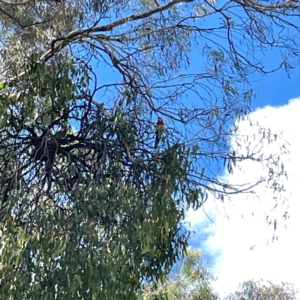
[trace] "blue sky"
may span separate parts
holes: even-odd
[[[284,70],[281,70],[263,77],[256,83],[258,96],[254,101],[252,106],[252,110],[269,105],[276,106],[280,106],[288,103],[289,99],[295,98],[300,95],[300,68],[299,66],[291,72],[290,79]],[[270,53],[269,60],[272,60],[272,53]]]

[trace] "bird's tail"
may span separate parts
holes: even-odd
[[[157,133],[156,135],[155,144],[154,145],[154,149],[157,149],[159,141],[159,137]]]

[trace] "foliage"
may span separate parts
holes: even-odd
[[[187,255],[184,260],[177,262],[177,266],[163,282],[158,284],[157,286],[149,284],[145,286],[141,293],[140,297],[144,300],[159,299],[171,299],[186,300],[190,299],[197,300],[215,300],[219,299],[218,295],[214,293],[210,283],[213,279],[210,273],[202,260],[200,250],[189,248]]]
[[[247,281],[240,285],[240,290],[229,296],[224,300],[280,300],[293,300],[297,299],[297,292],[292,284],[285,283],[279,284],[275,284],[271,282],[265,283],[261,281]]]
[[[229,172],[241,160],[258,160],[259,153],[254,152],[242,157],[230,142],[237,129],[231,124],[248,114],[254,93],[250,86],[252,75],[265,74],[284,66],[289,72],[293,57],[299,54],[299,36],[292,34],[299,29],[296,23],[300,4],[293,1],[284,2],[232,1],[228,2],[175,0],[171,1],[137,0],[130,1],[66,0],[17,1],[0,0],[0,115],[0,158],[1,276],[0,299],[51,299],[131,299],[143,282],[149,280],[156,282],[166,274],[186,249],[189,234],[184,228],[182,222],[188,208],[198,208],[206,201],[208,193],[222,197],[235,193],[249,192],[254,185],[264,181],[274,188],[279,177],[285,174],[278,164],[278,156],[259,159],[270,169],[269,175],[249,184],[233,186],[215,177],[219,168],[223,168],[223,161]],[[158,151],[153,150],[154,136],[153,117],[161,116],[168,127]],[[267,69],[258,53],[271,49],[286,50],[275,59],[273,69]],[[262,134],[256,140],[275,138]]]

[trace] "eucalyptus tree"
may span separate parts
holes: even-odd
[[[238,155],[238,144],[232,145],[238,119],[247,117],[254,94],[251,88],[251,77],[258,74],[267,74],[283,67],[288,71],[292,68],[293,58],[299,54],[298,16],[300,3],[293,1],[251,1],[175,0],[171,1],[141,0],[128,1],[68,0],[15,1],[0,0],[0,103],[1,119],[0,130],[1,276],[1,298],[130,299],[145,281],[162,279],[186,248],[189,234],[182,223],[188,208],[198,209],[206,200],[209,193],[222,198],[235,193],[250,192],[252,187],[261,182],[277,187],[276,182],[284,173],[278,164],[278,156],[264,158],[250,151],[246,157]],[[215,176],[224,163],[230,173],[240,160],[256,160],[270,168],[269,175],[244,185],[231,185]],[[154,123],[160,116],[167,126],[158,149],[154,149]],[[262,53],[274,48],[274,65],[270,70],[263,64]],[[274,140],[278,137],[262,130],[257,143],[264,139]]]
[[[300,292],[295,288],[293,284],[288,283],[284,283],[276,284],[271,282],[267,282],[250,280],[240,284],[238,291],[227,296],[224,300],[250,300],[254,299],[261,300],[268,300],[272,299],[277,300],[277,299],[288,300],[292,300],[297,299],[297,296]]]
[[[156,284],[149,283],[144,285],[139,295],[140,299],[147,300],[157,299],[182,300],[219,300],[221,299],[215,291],[213,290],[212,283],[214,279],[209,269],[204,261],[200,250],[198,249],[189,248],[186,257],[176,263],[175,267],[165,280]]]

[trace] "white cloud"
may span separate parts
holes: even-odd
[[[279,107],[272,107],[268,106],[257,110],[251,114],[250,118],[253,123],[259,122],[262,127],[270,129],[272,133],[281,132],[282,139],[290,144],[289,149],[290,153],[280,158],[283,163],[288,174],[288,178],[284,183],[286,192],[280,194],[282,198],[278,199],[279,205],[274,209],[275,193],[263,186],[259,186],[254,189],[257,196],[236,195],[229,203],[225,201],[224,205],[217,200],[209,202],[204,207],[207,213],[215,220],[215,224],[211,224],[209,229],[211,234],[205,244],[206,252],[220,250],[220,256],[216,258],[215,275],[219,278],[214,288],[222,294],[235,291],[239,283],[246,280],[255,279],[264,279],[276,282],[283,281],[293,283],[300,289],[300,278],[299,274],[300,266],[300,243],[299,239],[300,221],[300,127],[300,98],[291,100],[287,105]],[[233,174],[226,174],[229,183],[243,182],[256,179],[265,172],[259,163],[251,162],[240,162],[241,169],[235,168]],[[279,139],[272,144],[264,143],[261,148],[265,155],[278,153],[283,142]],[[257,134],[257,129],[250,126],[248,121],[244,121],[239,124],[240,135],[252,137]],[[276,232],[279,240],[272,243],[273,226],[268,226],[266,220],[267,215],[278,218],[278,226]],[[202,210],[195,212],[191,211],[188,215],[188,221],[194,225],[206,218]],[[285,223],[282,217],[287,208],[289,213],[290,219]],[[288,202],[282,203],[284,198],[288,198]]]

